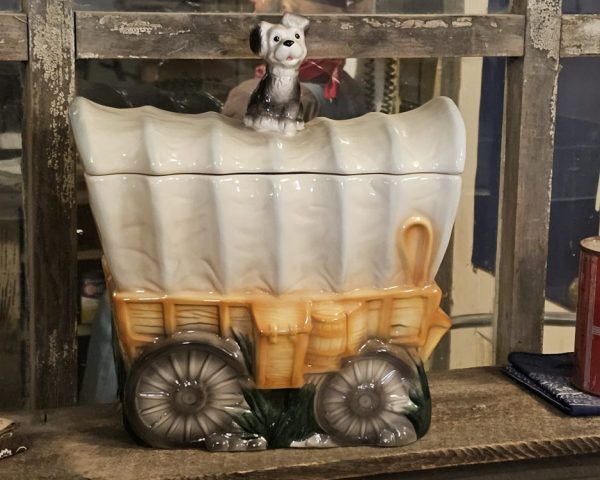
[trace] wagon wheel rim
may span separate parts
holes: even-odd
[[[341,443],[368,444],[377,444],[383,431],[394,431],[406,423],[406,414],[417,408],[410,398],[408,380],[402,375],[402,371],[389,355],[374,355],[354,358],[337,372],[328,376],[318,391],[315,404],[316,416],[321,427],[332,437]]]
[[[131,403],[128,413],[128,417],[135,431],[143,440],[152,445],[169,447],[190,445],[201,440],[214,433],[226,432],[232,425],[232,415],[241,409],[244,401],[238,371],[220,355],[200,345],[187,344],[164,349],[155,356],[143,363],[137,371],[132,373],[133,384],[126,399]]]

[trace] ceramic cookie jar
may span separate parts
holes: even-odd
[[[115,110],[78,97],[71,106],[71,124],[84,169],[91,205],[104,249],[104,266],[114,311],[115,344],[124,370],[122,401],[126,427],[141,443],[160,448],[204,447],[216,451],[260,450],[265,448],[358,445],[400,446],[414,441],[428,432],[431,404],[423,363],[450,326],[450,320],[439,307],[441,291],[433,281],[448,243],[458,204],[465,153],[465,127],[454,102],[440,96],[412,111],[395,115],[372,113],[350,120],[313,119],[296,132],[258,131],[217,113],[189,115],[166,112],[150,107]]]

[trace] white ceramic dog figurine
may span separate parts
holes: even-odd
[[[300,101],[300,85],[298,77],[298,70],[307,53],[304,36],[310,22],[306,18],[293,14],[285,13],[280,24],[273,24],[263,21],[252,30],[250,37],[250,46],[253,52],[266,60],[268,65],[266,73],[251,96],[244,119],[245,125],[260,131],[274,131],[289,135],[295,135],[296,131],[304,128],[302,105]]]

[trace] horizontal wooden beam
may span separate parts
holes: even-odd
[[[600,15],[563,15],[561,45],[560,52],[561,56],[570,57],[592,55],[600,56]]]
[[[27,24],[27,16],[23,14],[11,13],[0,13],[0,61],[24,61],[28,59]]]
[[[521,56],[523,51],[525,24],[523,15],[487,15],[467,16],[445,15],[336,15],[332,16],[312,15],[308,40],[309,56],[315,58],[398,58],[486,56]],[[128,13],[76,12],[76,27],[77,55],[78,59],[111,58],[192,59],[253,58],[248,42],[249,31],[258,20],[257,16],[246,14]],[[277,21],[280,16],[260,16],[260,20]]]

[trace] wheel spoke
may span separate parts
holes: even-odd
[[[203,383],[211,380],[216,372],[220,369],[223,364],[220,360],[211,355],[207,355],[207,360],[206,358],[205,366],[202,373],[202,377],[200,379]]]
[[[368,419],[362,419],[362,421],[360,421],[359,428],[359,434],[360,438],[365,438],[366,436],[367,429],[368,425]]]
[[[386,410],[381,412],[380,419],[386,426],[394,431],[398,429],[397,419],[405,417],[405,415],[401,413],[397,412],[393,412]]]
[[[332,386],[335,383],[339,383],[338,380],[343,380],[343,381],[347,386],[346,390],[345,394],[346,393],[352,390],[355,386],[356,385],[352,383],[352,379],[346,377],[346,372],[342,370],[340,370],[332,382]]]
[[[329,389],[334,391],[341,395],[344,399],[346,399],[349,392],[349,389],[343,389],[337,385],[336,385],[332,382],[330,386],[329,385]]]
[[[237,406],[241,404],[243,396],[238,394],[232,393],[226,393],[217,395],[211,397],[210,401],[210,405],[214,405],[215,403],[219,405],[224,407],[229,406]]]
[[[239,392],[239,388],[235,388],[239,386],[239,379],[236,374],[220,382],[215,385],[212,384],[214,380],[212,380],[208,386],[213,392],[220,392],[224,390],[227,391],[234,392]]]
[[[152,363],[152,368],[159,376],[161,378],[169,385],[172,386],[175,380],[176,380],[172,374],[170,375],[163,369],[163,365],[160,365],[165,362],[157,362],[153,364]]]
[[[190,416],[186,416],[184,420],[184,428],[183,439],[186,443],[192,441],[192,421]]]
[[[416,408],[416,406],[408,396],[393,396],[396,398],[388,398],[392,396],[391,395],[386,398],[384,410],[394,413],[400,413],[405,412],[408,410],[412,410]]]
[[[366,370],[367,377],[367,381],[373,383],[375,382],[374,370],[374,366],[375,362],[369,361],[367,361]]]
[[[204,355],[201,361],[202,362],[198,372],[197,376],[194,377],[194,380],[201,382],[204,375],[204,372],[207,367],[209,356],[206,352]]]
[[[203,416],[207,423],[211,423],[217,428],[212,430],[212,431],[216,431],[220,429],[221,429],[222,425],[218,423],[218,422],[214,417],[220,415],[220,411],[212,407],[209,407],[204,410],[203,415]]]
[[[152,387],[156,388],[160,392],[167,392],[171,389],[171,385],[165,381],[162,377],[158,375],[153,375],[147,374],[140,379],[140,383],[146,383]]]
[[[349,436],[353,435],[355,430],[358,430],[357,426],[359,422],[359,418],[357,417],[351,417],[351,419],[348,423],[348,427],[345,429],[344,434],[348,436]]]
[[[214,388],[213,386],[219,385],[221,377],[226,374],[229,369],[230,371],[230,366],[223,362],[221,362],[222,364],[213,374],[212,373],[208,379],[207,377],[206,383],[212,387],[210,388]]]
[[[328,411],[325,412],[325,415],[329,421],[332,426],[338,430],[340,430],[340,424],[345,422],[339,422],[342,420],[348,421],[350,414],[347,410],[335,410],[334,412]]]
[[[165,434],[167,438],[171,436],[174,432],[176,432],[179,426],[180,422],[180,417],[176,415],[174,415],[172,420]]]
[[[167,392],[161,391],[159,392],[138,392],[138,397],[143,399],[146,400],[164,400],[168,399],[171,395]]]
[[[193,352],[191,349],[187,349],[186,352],[186,357],[185,366],[186,370],[185,371],[186,379],[191,382],[192,381],[191,372],[191,357]]]
[[[340,396],[330,395],[328,397],[323,398],[323,403],[327,405],[344,405],[346,402],[346,398],[341,398]]]
[[[326,410],[327,414],[333,416],[340,414],[350,415],[351,413],[346,406],[343,406],[335,408],[330,408]]]
[[[208,424],[206,421],[206,416],[202,413],[200,414],[194,416],[194,417],[199,426],[203,436],[207,436],[207,435],[209,431]]]
[[[351,369],[355,379],[357,385],[364,383],[363,378],[364,374],[361,370],[359,363],[363,363],[361,362],[353,362],[351,366],[353,367]]]
[[[179,384],[183,384],[187,379],[183,370],[180,364],[176,354],[169,355],[169,361],[171,367],[175,373],[177,380]]]
[[[382,377],[387,369],[390,369],[390,364],[387,362],[383,361],[379,361],[378,363],[378,367],[374,376],[376,380],[377,379]]]
[[[169,408],[170,404],[169,402],[162,402],[155,405],[152,405],[139,410],[140,415],[142,416],[146,416],[165,411]]]
[[[372,434],[375,435],[380,431],[379,418],[374,416],[373,416],[369,418],[369,422],[371,425]]]
[[[170,417],[174,415],[174,412],[171,410],[167,410],[161,417],[155,421],[150,426],[150,428],[154,430],[156,429],[165,423]]]
[[[385,385],[389,384],[392,380],[396,378],[398,373],[397,370],[390,370],[382,376],[377,377],[379,378],[379,382],[377,382],[381,385]]]
[[[198,379],[198,374],[200,370],[202,363],[198,353],[196,350],[190,350],[188,358],[188,379],[192,382]]]

